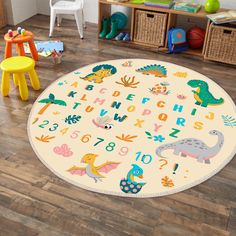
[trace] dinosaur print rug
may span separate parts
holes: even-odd
[[[53,83],[39,96],[33,107],[28,120],[28,134],[31,145],[39,158],[51,171],[64,180],[84,189],[102,193],[130,197],[152,197],[172,194],[192,187],[206,180],[221,170],[234,157],[236,142],[232,137],[235,132],[236,124],[235,105],[227,93],[218,85],[207,77],[192,70],[166,62],[140,59],[122,59],[102,62],[84,67],[64,76]]]

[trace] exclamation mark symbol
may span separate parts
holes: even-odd
[[[179,165],[177,162],[174,166],[173,170],[173,174],[176,174],[176,170],[178,169]]]

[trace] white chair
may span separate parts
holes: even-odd
[[[80,36],[81,39],[83,39],[83,27],[85,27],[84,17],[83,10],[84,4],[84,0],[67,1],[59,0],[61,1],[50,0],[50,9],[51,13],[50,18],[50,30],[49,37],[51,37],[53,33],[55,24],[56,17],[57,17],[58,23],[59,26],[60,24],[62,19],[62,15],[69,14],[73,14],[75,18],[78,29]]]

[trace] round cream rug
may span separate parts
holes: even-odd
[[[233,157],[235,153],[235,141],[232,137],[236,124],[234,103],[226,92],[212,80],[192,70],[166,62],[140,59],[103,61],[102,62],[81,68],[57,80],[42,93],[33,106],[28,122],[28,133],[31,144],[39,159],[53,172],[62,179],[87,190],[108,194],[132,197],[148,197],[161,196],[178,192],[196,185],[208,179],[222,169]]]

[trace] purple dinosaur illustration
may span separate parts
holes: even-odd
[[[175,155],[179,155],[181,152],[181,156],[185,157],[189,156],[197,159],[197,161],[202,163],[203,161],[207,164],[210,164],[210,158],[211,158],[217,155],[221,149],[224,143],[224,136],[220,131],[214,130],[210,130],[209,134],[218,136],[218,140],[216,144],[212,147],[207,146],[205,143],[200,140],[192,138],[188,138],[180,140],[179,141],[159,146],[156,150],[156,154],[162,158],[167,158],[162,156],[162,152],[169,149],[173,149]]]

